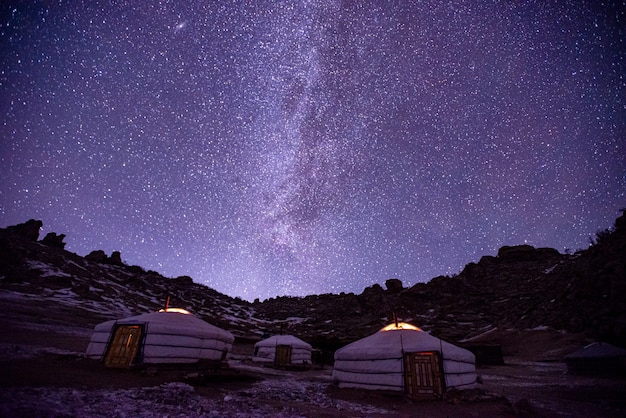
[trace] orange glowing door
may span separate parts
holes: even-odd
[[[136,325],[122,325],[117,328],[105,356],[104,363],[105,367],[126,368],[131,366],[136,359],[140,344],[141,332],[141,327]]]
[[[444,390],[444,381],[443,377],[440,357],[437,352],[415,352],[404,354],[405,378],[405,391],[411,397],[417,399],[427,399],[440,398]]]

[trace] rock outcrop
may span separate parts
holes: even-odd
[[[7,227],[6,230],[14,234],[19,235],[30,241],[37,241],[39,238],[39,233],[44,223],[40,220],[29,219],[27,222]]]
[[[64,241],[65,235],[63,234],[58,235],[53,232],[47,233],[43,240],[41,240],[41,243],[50,247],[62,249],[64,249],[66,244]]]
[[[103,250],[94,250],[84,257],[86,260],[91,261],[96,263],[116,265],[117,266],[125,266],[121,258],[121,254],[118,250],[113,252],[109,258]]]
[[[402,291],[404,289],[402,281],[398,279],[394,278],[385,281],[385,283],[387,290],[392,292],[394,293],[398,293]]]
[[[104,251],[102,250],[94,250],[85,256],[85,259],[92,262],[99,263],[104,263],[107,261],[108,257]]]

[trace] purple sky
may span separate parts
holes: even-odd
[[[67,249],[84,256],[92,250],[121,251],[123,261],[173,277],[186,275],[221,292],[249,300],[274,296],[363,291],[364,287],[396,277],[408,285],[460,271],[465,264],[496,253],[500,246],[524,244],[574,250],[586,248],[597,231],[610,227],[626,205],[626,8],[624,2],[536,1],[355,1],[259,2],[175,1],[62,2],[52,1],[3,1],[0,7],[0,228],[35,218],[45,222],[41,237],[51,231],[66,234]]]

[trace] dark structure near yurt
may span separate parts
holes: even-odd
[[[470,351],[475,355],[476,365],[501,365],[505,364],[501,346],[497,344],[487,344],[467,343],[463,343],[458,345]]]
[[[607,343],[599,342],[595,342],[586,346],[578,351],[566,356],[565,359],[569,373],[587,375],[601,375],[626,376],[626,350]]]

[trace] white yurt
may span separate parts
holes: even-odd
[[[438,398],[449,388],[466,389],[475,387],[477,378],[474,355],[469,351],[446,342],[433,336],[410,324],[400,323],[389,325],[374,334],[347,345],[335,352],[333,379],[340,388],[359,388],[375,390],[403,391],[413,398]]]
[[[152,364],[214,362],[223,362],[232,347],[234,337],[231,333],[210,324],[194,316],[184,309],[170,308],[160,311],[101,323],[96,325],[86,352],[87,357],[103,361],[107,367],[128,367],[138,365]]]
[[[300,365],[311,364],[311,359],[312,347],[311,345],[292,335],[276,335],[258,342],[254,345],[254,355],[252,360],[256,362],[271,362],[278,365]]]
[[[615,346],[605,342],[594,342],[575,352],[570,354],[565,357],[569,373],[585,375],[619,375],[626,376],[626,349]]]

